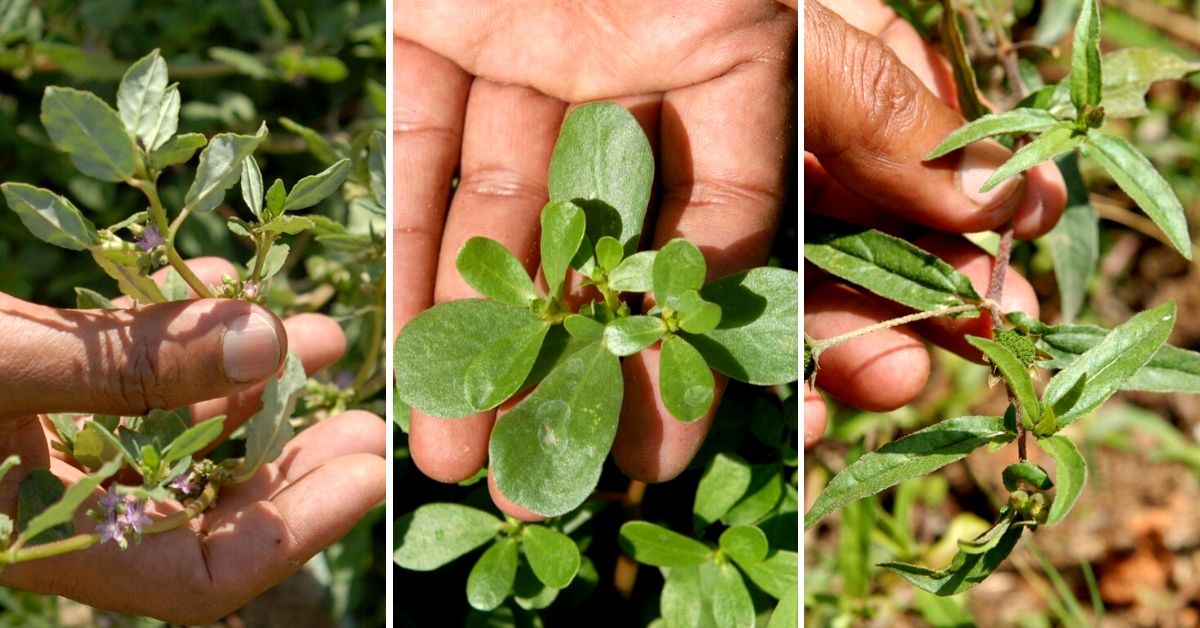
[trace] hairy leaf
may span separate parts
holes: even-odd
[[[253,153],[267,134],[267,128],[265,122],[254,136],[225,133],[213,136],[201,153],[194,181],[187,191],[184,201],[186,206],[196,212],[210,211],[220,205],[228,188],[238,181],[241,175],[242,161],[249,155]]]
[[[1015,395],[1025,418],[1030,425],[1037,422],[1041,415],[1040,401],[1034,389],[1031,376],[1026,367],[1007,347],[994,341],[979,337],[967,335],[966,339],[970,344],[980,350],[999,372]]]
[[[1007,112],[985,115],[958,128],[949,135],[932,151],[924,158],[928,160],[935,159],[984,138],[1007,134],[1039,133],[1045,131],[1059,123],[1059,120],[1049,113],[1039,109],[1019,108]]]
[[[287,194],[283,207],[286,212],[311,207],[316,205],[336,192],[342,185],[351,170],[351,161],[348,157],[336,162],[321,172],[316,174],[307,176],[298,181]]]
[[[958,594],[972,587],[988,577],[1004,560],[1012,551],[1024,530],[1023,526],[1012,526],[1004,533],[997,544],[985,553],[976,553],[958,552],[947,569],[938,571],[919,566],[896,562],[886,562],[879,565],[900,575],[914,585],[926,591],[943,596]]]
[[[1087,472],[1085,460],[1072,441],[1061,435],[1053,435],[1036,441],[1041,448],[1056,461],[1055,475],[1057,488],[1046,524],[1052,525],[1062,520],[1071,509],[1081,493],[1086,482]]]
[[[1101,96],[1102,76],[1100,54],[1100,16],[1097,0],[1083,0],[1083,5],[1076,24],[1072,48],[1070,87],[1071,100],[1077,109],[1082,109],[1085,105],[1094,107],[1100,104]]]
[[[116,111],[92,93],[64,87],[51,86],[46,88],[42,101],[41,120],[55,146],[67,154],[80,172],[103,181],[116,182],[124,181],[132,177],[136,168],[136,147]]]
[[[1066,208],[1062,217],[1047,236],[1052,254],[1056,280],[1058,286],[1063,320],[1068,323],[1075,319],[1082,307],[1087,295],[1087,285],[1099,260],[1099,221],[1096,211],[1090,204],[1087,188],[1079,172],[1078,157],[1073,153],[1059,159],[1057,165],[1066,183],[1068,195]]]
[[[1004,180],[1046,161],[1050,161],[1075,150],[1083,141],[1085,135],[1079,134],[1073,122],[1062,122],[1047,130],[1036,139],[1018,150],[1012,157],[998,168],[979,190],[981,192],[988,192]]]
[[[72,250],[83,250],[99,242],[95,226],[67,199],[45,189],[22,183],[9,182],[0,185],[8,206],[18,215],[22,222],[32,234],[44,242]]]
[[[261,465],[275,460],[280,454],[284,445],[294,434],[290,420],[297,402],[304,391],[307,383],[307,377],[303,364],[295,354],[288,353],[281,376],[268,382],[262,396],[262,407],[246,424],[246,452],[241,472],[244,476],[251,474]]]

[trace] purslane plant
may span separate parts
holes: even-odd
[[[631,113],[612,103],[579,106],[565,121],[552,155],[549,180],[550,201],[541,214],[541,264],[548,290],[541,294],[519,260],[501,245],[487,238],[471,238],[459,251],[455,264],[466,282],[487,298],[443,302],[415,318],[399,333],[394,347],[398,397],[417,411],[449,420],[490,410],[522,391],[531,391],[494,425],[489,448],[489,467],[501,492],[518,505],[543,516],[565,515],[583,503],[595,488],[616,431],[623,393],[620,359],[662,342],[659,384],[663,405],[680,421],[693,421],[704,415],[714,403],[712,368],[738,380],[767,386],[797,380],[797,273],[767,266],[705,283],[706,263],[698,248],[683,239],[672,240],[657,251],[636,251],[653,180],[653,156],[647,139]],[[564,298],[569,269],[576,269],[597,297],[574,308]],[[656,304],[640,314],[627,302],[630,294],[653,292]]]
[[[6,202],[36,238],[67,249],[87,252],[129,298],[142,305],[189,298],[188,289],[202,297],[221,296],[265,303],[266,287],[283,266],[289,250],[280,238],[308,231],[337,245],[356,238],[338,223],[319,215],[302,216],[292,212],[314,206],[341,189],[353,169],[350,158],[339,159],[325,170],[296,182],[290,189],[279,178],[266,188],[254,152],[267,135],[265,122],[253,136],[225,132],[209,138],[197,133],[177,134],[181,101],[177,84],[169,84],[167,65],[156,50],[131,65],[119,85],[116,110],[91,92],[61,87],[46,87],[40,117],[51,140],[83,174],[103,181],[124,183],[144,194],[148,207],[107,228],[96,228],[69,199],[49,190],[18,182],[0,184]],[[222,487],[251,479],[260,465],[273,461],[293,434],[292,413],[308,390],[308,378],[297,356],[287,356],[281,376],[266,383],[262,407],[245,425],[244,455],[194,459],[210,448],[223,431],[223,416],[193,424],[187,410],[155,409],[141,417],[49,415],[58,437],[53,447],[72,457],[88,474],[68,488],[49,471],[33,470],[20,485],[17,522],[0,514],[0,566],[48,557],[111,541],[124,549],[145,535],[180,527],[212,505]],[[214,210],[223,202],[226,191],[237,183],[252,219],[233,217],[227,222],[230,232],[249,239],[255,252],[247,263],[245,277],[225,277],[221,285],[209,286],[190,271],[175,248],[175,238],[190,215]],[[200,150],[194,179],[177,211],[171,211],[159,196],[157,181],[161,173],[188,163]],[[371,182],[370,202],[383,206],[382,134],[376,133],[356,178]],[[140,486],[112,481],[98,506],[87,513],[97,523],[94,531],[77,531],[72,523],[80,506],[125,467],[141,476]],[[148,501],[178,499],[185,508],[162,519],[146,516]],[[79,308],[114,308],[113,302],[92,290],[76,288]],[[161,288],[149,275],[161,265],[170,269]],[[0,477],[21,462],[13,455],[0,466]]]
[[[1200,354],[1165,345],[1177,317],[1173,301],[1138,314],[1111,331],[1091,326],[1067,324],[1049,325],[1021,313],[1002,315],[998,305],[1011,243],[1011,224],[1003,233],[988,295],[980,296],[967,278],[935,256],[907,242],[870,229],[829,222],[808,231],[804,258],[829,273],[918,312],[828,340],[805,339],[805,380],[814,380],[822,350],[874,330],[937,316],[991,316],[993,338],[968,337],[1006,387],[1010,404],[1005,416],[967,416],[947,419],[869,452],[849,464],[828,483],[804,518],[806,530],[831,513],[911,478],[931,473],[982,447],[994,448],[1017,441],[1020,461],[1005,468],[1001,478],[1009,494],[992,528],[973,540],[959,540],[959,552],[943,570],[890,561],[881,565],[928,592],[955,595],[988,577],[1012,551],[1025,529],[1058,523],[1069,513],[1087,481],[1086,462],[1072,441],[1057,432],[1095,410],[1118,390],[1200,392]],[[1067,214],[1051,236],[1065,319],[1070,321],[1083,303],[1084,287],[1097,260],[1097,222],[1075,162],[1075,150],[1099,164],[1166,234],[1171,244],[1190,260],[1191,244],[1181,203],[1150,162],[1124,140],[1101,130],[1105,119],[1145,114],[1143,95],[1152,83],[1200,70],[1200,65],[1155,50],[1122,50],[1100,58],[1099,13],[1095,0],[1085,0],[1075,30],[1070,77],[1025,97],[1014,111],[983,115],[952,133],[927,158],[934,159],[988,136],[1038,136],[1020,148],[983,186],[983,191],[1037,164],[1057,158],[1069,191]],[[1026,434],[1056,462],[1053,476],[1026,458]],[[1039,368],[1056,371],[1039,397],[1032,381]]]

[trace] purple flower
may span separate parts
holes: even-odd
[[[131,529],[136,534],[141,534],[143,525],[151,524],[152,520],[144,514],[144,502],[135,498],[132,500],[127,500],[125,510],[121,517],[119,523],[125,527]]]
[[[99,500],[99,505],[107,517],[111,518],[116,515],[117,507],[123,498],[116,493],[115,486],[108,486],[107,493]]]
[[[173,479],[168,487],[183,495],[188,495],[196,491],[198,487],[191,481],[193,475],[189,472],[186,472]]]
[[[111,540],[115,541],[120,547],[124,548],[128,545],[124,537],[124,526],[119,522],[113,518],[108,518],[97,525],[97,530],[101,535],[100,543],[104,543]]]
[[[143,237],[136,241],[137,246],[144,251],[148,252],[158,246],[166,243],[166,241],[156,226],[150,224],[145,226],[143,233]]]

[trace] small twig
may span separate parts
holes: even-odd
[[[968,304],[953,306],[945,306],[932,310],[919,312],[885,321],[830,338],[810,341],[809,346],[814,355],[833,346],[873,332],[926,319],[980,310],[980,309],[997,310],[999,306],[986,300],[981,304]]]

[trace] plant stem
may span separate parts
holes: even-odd
[[[897,318],[891,319],[866,327],[862,328],[831,338],[813,341],[809,345],[814,355],[828,348],[873,332],[917,321],[937,317],[987,309],[992,310],[997,309],[986,301],[982,304],[968,304],[953,306],[944,306],[934,310],[919,312]]]
[[[166,241],[164,245],[169,263],[180,275],[198,296],[202,298],[211,298],[213,295],[206,285],[195,275],[175,249],[174,244],[175,235],[190,213],[190,208],[184,207],[173,223],[168,223],[167,214],[158,194],[156,182],[138,179],[129,184],[142,191],[150,203],[150,217]]]
[[[255,265],[251,275],[251,280],[255,282],[260,282],[263,268],[265,264],[265,258],[272,245],[275,235],[271,233],[264,233],[262,241],[257,248],[256,255]]]

